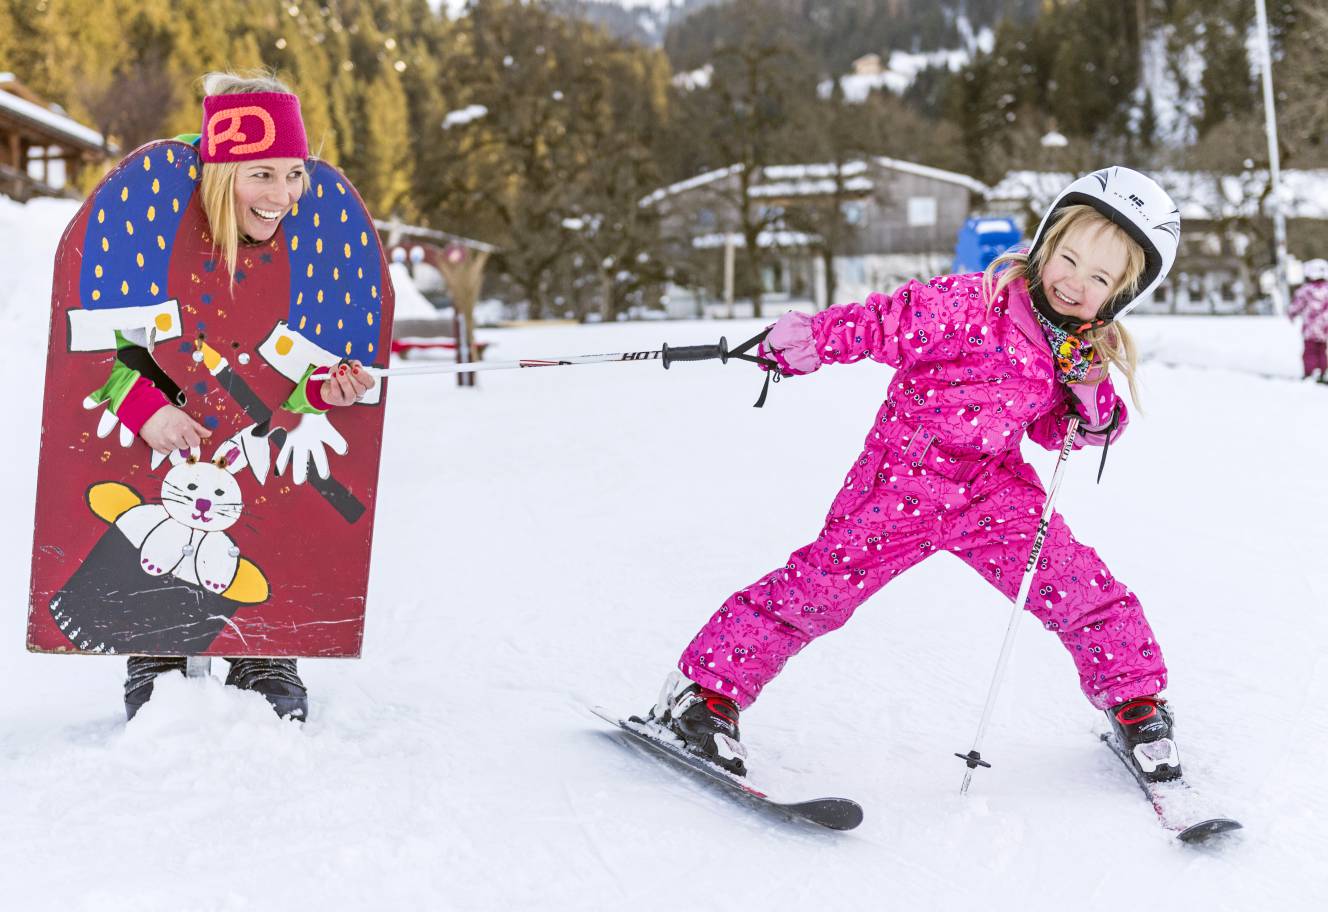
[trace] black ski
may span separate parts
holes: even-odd
[[[1158,783],[1148,782],[1112,734],[1100,734],[1101,739],[1132,775],[1150,802],[1161,825],[1174,833],[1177,839],[1188,844],[1201,844],[1220,834],[1243,828],[1241,823],[1231,818],[1209,815],[1202,803],[1198,792],[1181,779]]]
[[[835,830],[849,830],[858,826],[863,818],[863,810],[855,801],[842,798],[822,798],[799,802],[787,802],[779,801],[760,791],[742,779],[690,753],[675,743],[659,736],[657,728],[647,723],[619,719],[600,707],[592,707],[592,712],[627,735],[632,744],[642,745],[686,768],[708,782],[724,787],[726,793],[736,796],[755,806],[792,818]]]

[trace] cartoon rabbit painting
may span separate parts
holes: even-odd
[[[263,603],[269,595],[267,580],[255,564],[244,558],[227,531],[238,521],[245,507],[236,475],[247,463],[238,445],[226,440],[209,462],[187,452],[171,453],[172,466],[163,479],[159,502],[146,502],[130,486],[116,482],[95,483],[87,492],[87,504],[94,514],[111,525],[70,580],[50,602],[52,616],[73,645],[80,650],[109,653],[194,654],[203,653],[242,605]]]

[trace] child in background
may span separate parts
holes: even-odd
[[[1306,262],[1303,266],[1305,281],[1297,290],[1293,297],[1288,310],[1288,316],[1293,319],[1300,319],[1304,342],[1303,353],[1303,375],[1306,380],[1313,377],[1322,383],[1328,383],[1328,260],[1313,259]]]

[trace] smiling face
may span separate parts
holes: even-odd
[[[163,482],[161,499],[168,515],[189,528],[206,532],[224,531],[237,521],[243,510],[242,496],[238,483],[227,471],[210,462],[191,461],[174,466],[167,474]]]
[[[298,158],[274,158],[241,162],[235,176],[234,190],[236,214],[240,233],[255,241],[268,241],[277,229],[281,220],[299,198],[304,188],[305,161]]]
[[[1068,228],[1060,238],[1042,266],[1040,275],[1041,283],[1050,306],[1060,314],[1087,322],[1094,320],[1103,306],[1125,282],[1130,265],[1130,252],[1123,234],[1104,221],[1094,222],[1081,222]]]

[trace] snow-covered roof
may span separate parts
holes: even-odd
[[[834,192],[835,165],[831,163],[807,163],[769,166],[763,169],[760,182],[752,188],[752,197],[779,197],[825,195]],[[975,193],[985,194],[988,188],[976,179],[957,173],[901,160],[881,156],[871,159],[879,167],[960,185]],[[743,165],[736,164],[727,168],[710,171],[653,192],[640,201],[639,206],[648,207],[671,196],[714,183],[741,172]],[[874,185],[869,175],[869,164],[863,161],[853,161],[840,166],[840,173],[848,178],[844,187],[852,192],[870,192]]]
[[[648,207],[671,196],[712,183],[723,178],[739,173],[742,169],[742,165],[735,164],[726,168],[706,172],[657,190],[643,198],[638,205],[642,207]]]
[[[4,89],[5,83],[14,81],[11,73],[0,74],[0,109],[43,128],[56,136],[78,145],[100,150],[106,148],[105,139],[100,133],[67,116],[43,107]]]
[[[987,190],[986,185],[967,175],[902,160],[879,156],[873,159],[883,167],[928,178],[960,185],[975,193],[985,194]]]
[[[1207,172],[1165,171],[1155,172],[1151,175],[1170,193],[1180,209],[1182,219],[1211,219],[1252,216],[1257,213],[1259,198],[1270,180],[1265,170],[1222,175]],[[992,202],[1026,204],[1034,211],[1042,211],[1076,175],[1066,172],[1015,171],[1009,173],[986,193],[986,198]],[[1282,171],[1281,175],[1287,216],[1293,218],[1328,219],[1328,169]]]
[[[809,247],[821,241],[817,235],[787,230],[766,230],[758,234],[758,246],[762,248],[797,247]],[[700,249],[710,249],[724,247],[731,236],[734,247],[742,248],[746,246],[745,237],[741,234],[712,233],[692,239],[692,247]]]

